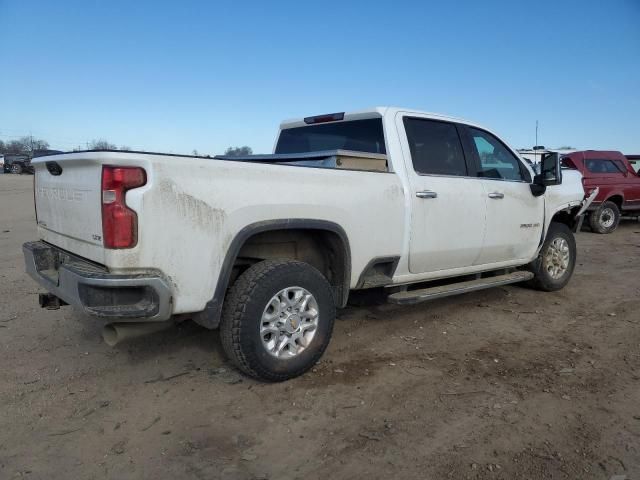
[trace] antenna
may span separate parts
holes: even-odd
[[[537,119],[536,118],[535,136],[535,145],[534,149],[537,149],[538,145],[538,127],[539,123]],[[537,154],[535,154],[534,157],[537,163],[538,157],[537,159]]]

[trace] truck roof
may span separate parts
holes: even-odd
[[[596,159],[604,157],[621,158],[625,157],[622,153],[618,151],[606,150],[582,150],[578,151],[574,151],[565,155],[573,158],[592,159]]]
[[[481,126],[461,118],[437,113],[399,107],[385,106],[379,106],[371,108],[349,112],[344,112],[344,116],[342,121],[353,120],[357,120],[371,118],[389,116],[393,116],[398,112],[402,112],[411,114],[415,114],[441,120],[445,120],[455,122],[459,122],[474,126]],[[305,122],[305,118],[297,118],[285,120],[280,124],[280,129],[293,128],[309,125]]]

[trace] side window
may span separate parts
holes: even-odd
[[[514,154],[501,142],[495,137],[487,132],[470,127],[469,131],[476,148],[480,161],[478,177],[520,181],[525,180],[520,162]]]
[[[421,174],[432,174],[456,176],[467,176],[468,172],[461,143],[456,126],[450,123],[433,120],[405,117],[404,124],[410,149],[414,170]]]
[[[615,165],[620,173],[623,174],[627,172],[627,170],[626,166],[622,161],[618,160],[614,160]]]
[[[616,173],[621,174],[622,170],[615,165],[611,160],[605,159],[585,159],[585,165],[588,171],[592,173]]]

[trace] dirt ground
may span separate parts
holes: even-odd
[[[559,293],[542,293],[513,285],[411,307],[384,306],[350,307],[340,313],[331,345],[318,367],[303,377],[282,384],[264,384],[242,377],[224,361],[218,334],[188,322],[170,330],[112,348],[101,342],[99,322],[67,307],[56,311],[41,310],[37,304],[38,287],[24,272],[21,243],[36,238],[30,177],[0,176],[0,478],[65,479],[128,478],[267,479],[392,479],[609,479],[640,479],[640,223],[628,221],[609,237],[585,232],[578,235],[579,260],[572,282]]]

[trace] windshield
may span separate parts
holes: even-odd
[[[281,131],[275,151],[276,154],[304,153],[318,151],[342,149],[369,153],[386,154],[382,121],[381,117],[370,119],[336,122],[285,129]]]

